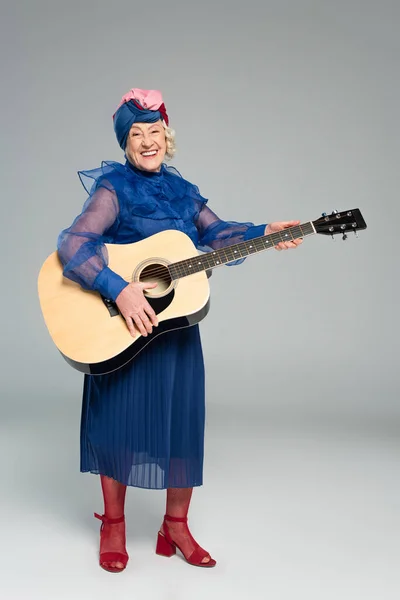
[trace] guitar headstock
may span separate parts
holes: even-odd
[[[340,212],[334,211],[330,215],[324,214],[317,220],[312,222],[317,234],[330,235],[342,234],[344,240],[346,239],[349,232],[356,232],[359,230],[366,229],[367,226],[363,217],[359,209],[354,209]]]

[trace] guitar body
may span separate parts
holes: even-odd
[[[38,281],[39,299],[45,322],[53,341],[67,362],[76,369],[87,374],[104,374],[116,370],[131,360],[157,336],[170,330],[194,325],[204,318],[208,312],[210,291],[206,271],[196,272],[184,278],[172,281],[167,268],[169,264],[196,257],[197,251],[193,243],[187,235],[179,231],[167,230],[133,244],[106,244],[110,268],[128,281],[157,281],[157,287],[146,293],[146,297],[158,316],[159,325],[145,338],[137,331],[137,337],[133,339],[115,304],[103,298],[99,293],[83,290],[79,285],[64,277],[61,263],[56,252],[50,255],[42,266]]]

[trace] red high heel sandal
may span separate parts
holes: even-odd
[[[210,568],[216,566],[216,561],[212,559],[208,552],[199,546],[192,536],[188,529],[188,533],[191,540],[195,544],[195,549],[187,558],[177,543],[173,541],[170,535],[167,523],[167,521],[176,522],[182,522],[187,524],[187,518],[181,518],[165,515],[163,523],[164,535],[159,531],[157,540],[156,553],[161,556],[170,557],[176,554],[176,547],[180,550],[186,561],[193,566],[206,567]],[[202,561],[205,557],[209,557],[210,561],[202,563]]]
[[[99,565],[105,570],[111,572],[118,573],[124,570],[127,564],[129,557],[125,549],[125,552],[104,552],[100,553],[99,558]],[[94,516],[103,522],[100,529],[100,544],[102,540],[104,535],[104,524],[111,525],[124,522],[125,518],[124,515],[118,518],[109,518],[104,515],[100,515],[94,512]],[[105,563],[110,563],[112,562],[119,562],[123,564],[123,568],[119,567],[105,566]]]

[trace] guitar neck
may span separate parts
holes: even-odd
[[[206,271],[237,260],[272,248],[280,242],[290,241],[299,238],[303,238],[316,233],[313,223],[310,221],[291,228],[284,229],[278,232],[259,237],[190,258],[169,265],[169,270],[172,280],[176,280],[190,275],[197,272]]]

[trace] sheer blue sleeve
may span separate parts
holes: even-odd
[[[71,226],[60,233],[58,240],[58,252],[63,268],[63,275],[81,285],[84,289],[97,291],[106,297],[115,300],[119,294],[129,283],[108,268],[108,256],[104,244],[107,239],[107,234],[118,224],[119,205],[117,196],[110,183],[104,181],[100,184],[96,184],[84,206],[82,213],[76,218]]]
[[[208,207],[204,201],[200,204],[196,222],[196,226],[199,233],[199,249],[204,251],[215,250],[264,235],[266,224],[256,225],[250,222],[242,222],[226,221],[222,220]],[[229,266],[242,263],[245,259],[244,258],[229,263]]]

